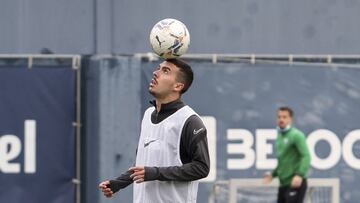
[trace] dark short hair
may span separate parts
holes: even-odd
[[[292,109],[291,108],[286,106],[281,106],[283,107],[279,107],[278,110],[279,111],[287,111],[289,113],[290,117],[293,117],[294,113]]]
[[[180,82],[184,84],[184,88],[182,89],[180,93],[182,94],[186,92],[190,87],[193,81],[194,75],[191,66],[181,59],[174,58],[172,59],[166,59],[166,61],[171,63],[178,67],[180,71],[180,73],[177,78]]]

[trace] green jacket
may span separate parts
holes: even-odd
[[[274,177],[279,177],[280,182],[281,186],[287,186],[291,184],[292,177],[295,175],[299,175],[306,179],[309,168],[310,166],[310,156],[306,141],[305,135],[299,130],[293,127],[291,127],[288,131],[284,132],[278,134],[276,141],[276,154],[278,161],[277,167],[273,170],[272,175]]]

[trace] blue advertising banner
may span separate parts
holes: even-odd
[[[340,184],[340,202],[355,203],[360,199],[358,188],[360,164],[360,69],[331,65],[297,65],[262,63],[253,64],[241,63],[192,63],[195,74],[195,80],[188,93],[183,96],[183,100],[204,117],[207,123],[210,153],[213,162],[210,174],[211,178],[210,183],[200,184],[198,202],[207,202],[214,181],[242,178],[262,178],[264,172],[272,170],[276,165],[274,142],[277,135],[275,128],[276,124],[276,112],[277,108],[284,105],[292,107],[295,112],[295,125],[305,133],[312,160],[308,178],[338,179]],[[146,101],[152,97],[147,92],[147,87],[158,62],[142,64],[143,77],[142,82],[142,94],[148,98],[143,100],[143,111],[149,105]]]
[[[42,66],[29,68],[25,67],[11,67],[1,66],[0,71],[0,188],[0,202],[23,203],[70,203],[75,201],[75,187],[71,180],[75,177],[75,129],[73,125],[76,114],[76,71],[69,66],[55,66],[50,67]]]

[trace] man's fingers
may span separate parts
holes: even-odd
[[[132,172],[136,171],[135,172],[140,170],[144,170],[144,167],[142,166],[133,166],[135,167],[131,167],[127,170],[129,171]]]
[[[142,178],[139,179],[134,182],[136,183],[140,183],[144,182],[144,179]]]
[[[131,167],[127,170],[132,172],[140,169],[139,168],[139,167]]]
[[[131,177],[135,183],[139,183],[144,182],[145,171],[143,166],[137,166],[129,168],[129,171],[132,172],[134,172],[130,175],[130,179]]]
[[[130,174],[130,178],[132,178],[136,176],[143,175],[145,174],[145,171],[143,170],[139,171],[134,172],[131,176]]]
[[[265,172],[263,175],[263,177],[271,177],[271,173],[269,172]]]
[[[135,172],[129,176],[131,177],[132,175],[132,177],[140,175],[143,175],[144,173],[144,171],[137,171]]]
[[[112,191],[105,191],[104,194],[104,196],[108,197],[112,197],[113,193]]]
[[[114,194],[111,192],[105,192],[104,195],[106,196]]]
[[[111,191],[111,189],[109,188],[102,188],[102,191]]]
[[[138,175],[133,178],[134,181],[140,179],[140,178],[144,178],[144,175]]]
[[[291,188],[298,188],[299,186],[295,184],[291,186],[293,187]]]
[[[99,187],[103,193],[105,197],[109,198],[113,196],[113,191],[109,188],[108,187],[109,183],[110,185],[110,181],[108,180],[106,181],[104,181],[99,184]]]
[[[112,192],[110,188],[104,188],[103,187],[102,192],[106,193],[104,192]]]
[[[110,181],[104,181],[99,184],[99,188],[106,188],[109,183],[110,185]]]
[[[293,187],[291,188],[296,188],[300,187],[300,183],[296,181],[293,181],[291,185]]]
[[[105,192],[103,193],[108,195],[111,194],[112,196],[113,192],[111,191],[107,191]]]
[[[137,175],[139,176],[135,176],[133,179],[133,181],[137,182],[137,180],[142,179],[144,179],[144,175]]]

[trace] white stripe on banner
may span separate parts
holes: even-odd
[[[25,135],[25,144],[24,162],[24,169],[25,173],[35,173],[36,171],[36,121],[34,120],[26,120],[25,123],[24,135]]]

